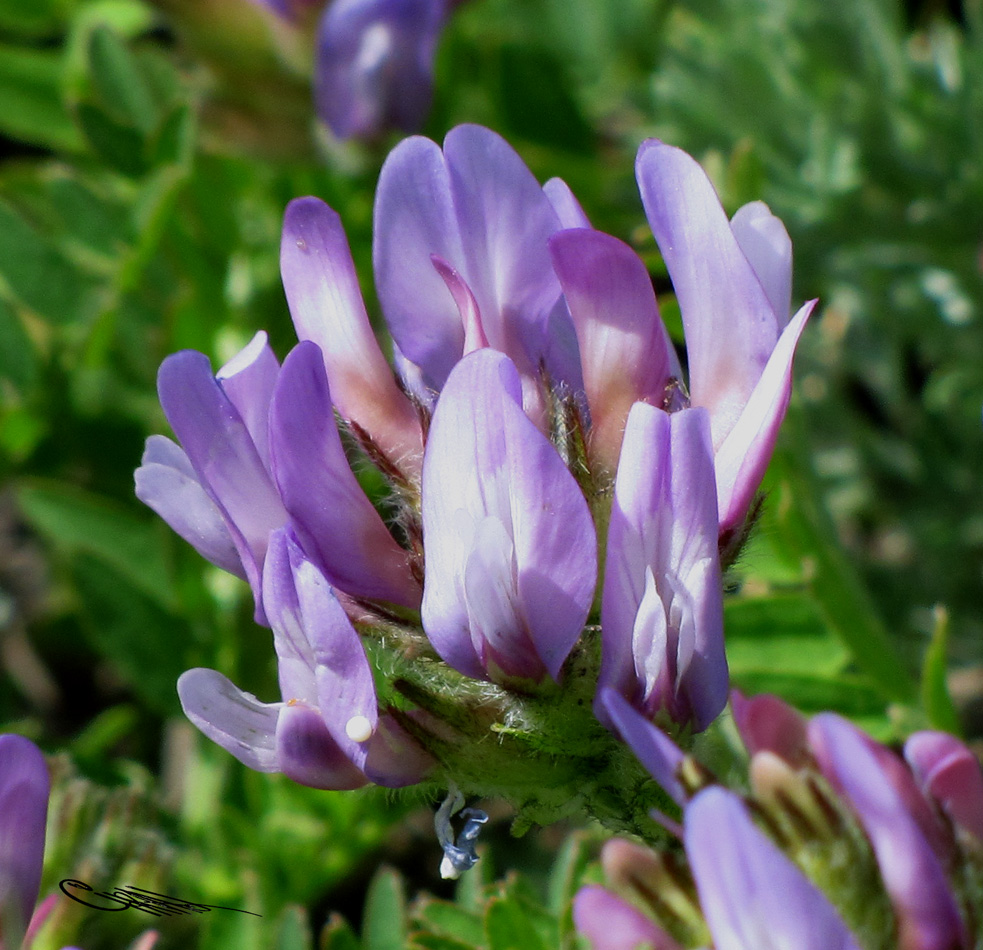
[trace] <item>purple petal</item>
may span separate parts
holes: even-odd
[[[434,761],[388,714],[379,718],[377,730],[368,744],[368,755],[365,765],[365,772],[370,780],[384,787],[397,788],[415,784],[423,780],[434,767]]]
[[[279,370],[279,363],[268,345],[266,332],[259,331],[248,345],[216,373],[216,377],[225,393],[237,410],[266,468],[270,469],[268,423],[270,402]]]
[[[152,509],[180,536],[194,547],[206,560],[239,577],[246,577],[233,537],[220,510],[202,486],[185,453],[180,447],[164,436],[155,435],[148,438],[141,466],[135,471],[135,491],[138,498]]]
[[[625,423],[630,407],[640,400],[661,407],[672,368],[670,359],[671,343],[661,321],[651,281],[643,263],[626,244],[602,232],[586,229],[560,231],[549,240],[553,264],[562,287],[573,322],[581,356],[583,379],[592,422],[590,450],[612,473],[616,469]]]
[[[554,679],[582,629],[592,599],[596,573],[596,543],[590,514],[581,491],[551,444],[523,414],[520,403],[521,384],[514,366],[500,353],[484,348],[463,359],[451,376],[438,403],[431,426],[423,472],[423,522],[427,569],[422,613],[424,626],[436,649],[449,664],[470,676],[484,677],[491,650],[497,663],[507,664],[505,675],[538,679],[546,670]]]
[[[650,718],[663,708],[678,723],[689,723],[701,731],[719,714],[727,702],[728,680],[723,644],[722,587],[717,549],[717,518],[713,465],[705,410],[690,409],[671,414],[639,402],[629,415],[618,468],[608,538],[602,609],[602,662],[598,689],[611,685]]]
[[[813,717],[809,725],[810,744],[824,774],[849,802],[871,843],[885,886],[894,906],[899,922],[899,945],[908,950],[951,950],[965,945],[965,936],[957,907],[940,862],[909,810],[896,784],[872,750],[870,741],[847,721],[830,712]]]
[[[477,303],[471,290],[455,269],[437,255],[432,255],[432,262],[450,292],[459,311],[465,334],[462,355],[466,355],[474,350],[488,346],[488,341],[483,328]]]
[[[242,418],[212,373],[207,357],[195,351],[182,351],[165,359],[158,374],[158,388],[162,407],[202,485],[222,513],[231,534],[256,600],[258,622],[263,622],[262,608],[261,569],[270,533],[285,523],[287,517],[276,490]]]
[[[312,341],[320,346],[335,405],[344,419],[355,422],[368,432],[383,451],[397,464],[414,458],[417,471],[422,450],[419,420],[409,399],[399,390],[374,334],[365,309],[348,243],[338,215],[319,199],[310,197],[293,200],[286,209],[281,247],[281,274],[293,321],[300,339]]]
[[[570,188],[562,178],[554,177],[546,182],[543,186],[543,190],[559,219],[561,228],[568,229],[575,228],[579,229],[592,227],[582,207]]]
[[[697,162],[681,150],[652,139],[642,144],[636,161],[636,174],[647,216],[673,282],[680,307],[686,335],[692,404],[710,409],[714,447],[718,447],[734,425],[764,369],[787,316],[787,309],[777,316],[757,276],[739,244],[710,181]]]
[[[429,110],[432,93],[433,60],[445,13],[445,0],[332,0],[320,23],[315,66],[315,97],[319,114],[338,138],[373,137],[391,128],[409,132],[418,129],[423,123]]]
[[[644,717],[612,688],[605,688],[599,691],[595,708],[598,718],[616,732],[632,751],[653,778],[681,808],[686,804],[687,796],[677,777],[678,770],[685,757],[683,753],[668,736]]]
[[[367,779],[349,760],[344,751],[340,748],[327,728],[318,710],[303,703],[287,703],[282,706],[277,725],[276,740],[278,760],[282,772],[300,784],[315,788],[334,790],[350,790],[367,784]]]
[[[196,668],[183,673],[177,683],[178,695],[185,714],[204,735],[223,748],[248,767],[260,772],[275,772],[280,770],[276,749],[277,718],[283,703],[263,704],[252,695],[244,692],[219,672],[210,669]]]
[[[0,734],[0,943],[12,948],[19,947],[31,917],[38,895],[41,880],[50,779],[44,757],[35,744],[20,735]]]
[[[983,841],[983,774],[980,769],[980,763],[969,749],[955,737],[943,732],[923,731],[912,735],[905,744],[904,754],[925,794],[938,802],[955,823],[976,837],[979,841]]]
[[[773,752],[794,768],[800,768],[808,764],[811,758],[807,740],[807,721],[801,714],[776,696],[762,695],[747,699],[738,690],[731,690],[731,704],[735,723],[748,754],[752,756],[761,751]]]
[[[410,573],[407,553],[396,543],[351,471],[334,420],[332,403],[320,350],[311,342],[300,342],[288,356],[283,365],[271,408],[272,444],[275,477],[298,539],[334,586],[354,596],[385,600],[412,607],[419,603],[419,589]]]
[[[685,810],[685,846],[706,920],[713,936],[716,950],[782,950],[793,947],[797,950],[859,950],[859,946],[829,901],[753,823],[738,796],[719,787],[711,787],[699,793]]]
[[[612,893],[599,886],[589,885],[579,890],[573,902],[573,919],[578,932],[588,939],[593,950],[677,950],[681,950],[680,946],[644,915]]]
[[[792,248],[791,241],[781,220],[775,216],[764,202],[756,201],[740,207],[731,220],[731,229],[745,257],[757,276],[775,314],[780,329],[784,326],[791,312]]]
[[[815,305],[815,300],[804,305],[785,328],[763,372],[740,415],[722,444],[718,446],[715,457],[721,532],[742,524],[769,462],[790,397],[792,362],[799,337]]]

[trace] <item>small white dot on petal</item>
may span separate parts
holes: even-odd
[[[365,716],[357,715],[348,720],[345,727],[346,734],[352,741],[361,743],[367,741],[373,735],[373,726],[369,719]]]

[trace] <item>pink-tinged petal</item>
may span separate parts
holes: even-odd
[[[247,767],[262,772],[275,772],[280,770],[276,748],[277,721],[282,703],[263,704],[256,697],[241,690],[219,672],[210,669],[196,668],[183,673],[176,684],[181,706],[189,720],[207,737],[230,753]]]
[[[377,294],[395,343],[407,360],[419,367],[428,386],[439,391],[462,351],[464,334],[459,311],[430,259],[435,254],[459,270],[464,257],[451,188],[449,172],[439,145],[426,138],[412,137],[401,142],[388,156],[381,170],[375,198],[373,233],[373,255]]]
[[[367,316],[350,250],[339,216],[319,199],[310,197],[293,200],[286,209],[281,247],[281,271],[285,291],[298,338],[316,343],[321,349],[334,403],[343,418],[365,429],[391,460],[418,472],[422,447],[419,419],[409,399],[400,391],[379,346]]]
[[[579,890],[573,902],[573,919],[578,932],[588,939],[593,950],[681,950],[679,945],[639,911],[602,887],[589,885]]]
[[[973,754],[960,740],[946,733],[931,731],[922,731],[914,734],[907,740],[904,750],[905,757],[924,793],[939,803],[954,822],[983,842],[983,776],[979,762]]]
[[[772,213],[764,202],[755,201],[740,207],[731,220],[731,228],[742,252],[758,278],[775,314],[779,329],[784,327],[791,312],[792,266],[792,244],[786,229],[780,219]]]
[[[465,333],[463,348],[464,355],[489,345],[482,325],[477,303],[469,287],[453,267],[436,255],[432,255],[432,262],[451,294],[460,313]]]
[[[368,783],[363,773],[353,765],[327,728],[318,710],[302,702],[283,704],[277,724],[276,741],[279,770],[298,783],[310,787],[331,790],[352,790]]]
[[[559,219],[561,228],[590,228],[591,224],[580,203],[564,180],[556,176],[543,184],[543,190]]]
[[[898,917],[900,950],[950,950],[966,946],[965,934],[956,903],[939,860],[909,809],[908,804],[898,788],[895,777],[888,772],[872,747],[872,742],[851,724],[835,714],[825,713],[812,718],[808,728],[810,743],[823,774],[850,804],[871,843],[884,883]]]
[[[553,265],[562,287],[577,335],[585,389],[592,422],[590,452],[612,473],[617,465],[625,423],[632,404],[640,401],[661,407],[671,370],[670,358],[671,344],[660,317],[652,284],[644,264],[626,244],[602,232],[584,228],[557,232],[550,240]]]
[[[410,572],[407,552],[398,545],[359,485],[349,465],[335,423],[331,398],[319,347],[309,341],[298,344],[284,362],[271,407],[272,445],[275,478],[298,539],[331,583],[349,595],[389,601],[414,608],[419,603],[420,591]]]
[[[319,114],[338,138],[374,137],[393,127],[408,132],[418,129],[423,123],[429,110],[432,93],[433,60],[445,12],[445,0],[332,0],[320,23],[315,66],[315,97]]]
[[[685,811],[685,846],[702,907],[717,950],[859,950],[859,945],[829,901],[771,841],[754,825],[745,806],[736,795],[717,786],[700,791]]]
[[[640,402],[629,413],[617,474],[609,528],[602,608],[602,661],[598,688],[613,687],[650,718],[663,709],[676,721],[703,730],[720,713],[727,701],[728,677],[723,645],[722,587],[717,549],[717,517],[713,465],[705,410],[692,409],[670,414]]]
[[[158,389],[162,407],[193,467],[199,481],[222,513],[234,542],[257,604],[257,622],[266,622],[262,610],[261,570],[270,533],[285,523],[287,516],[268,472],[239,413],[213,375],[207,357],[195,351],[182,351],[165,359],[158,374]]]
[[[376,784],[386,787],[397,788],[415,784],[425,779],[435,765],[434,761],[388,714],[380,717],[376,730],[368,744],[368,754],[364,768],[367,777]]]
[[[644,717],[618,693],[609,687],[598,692],[595,711],[599,719],[615,731],[630,748],[652,777],[674,801],[682,807],[686,804],[687,796],[677,777],[678,770],[685,757],[683,753],[668,736]]]
[[[239,414],[265,467],[270,470],[268,425],[270,401],[279,371],[279,364],[268,344],[267,333],[259,330],[247,346],[216,372],[216,378]]]
[[[470,676],[485,677],[489,658],[497,665],[520,663],[507,673],[537,679],[547,671],[554,679],[581,631],[591,603],[596,574],[596,544],[592,521],[582,492],[551,444],[521,411],[521,383],[513,363],[495,350],[483,349],[466,356],[450,376],[433,415],[424,464],[422,506],[427,569],[422,614],[424,627],[438,652],[451,665]]]
[[[710,409],[714,447],[719,447],[737,420],[771,355],[788,310],[777,317],[757,275],[740,247],[712,185],[700,165],[685,152],[652,139],[641,144],[636,163],[636,174],[647,217],[667,266],[678,298],[686,336],[692,404]]]
[[[804,767],[811,759],[807,738],[807,721],[801,714],[776,696],[761,695],[746,699],[738,690],[731,690],[731,705],[735,723],[748,754],[752,756],[761,751],[771,751],[794,768]]]
[[[790,399],[792,363],[798,339],[816,303],[815,299],[804,305],[787,325],[738,419],[721,445],[717,448],[715,458],[721,531],[736,527],[742,523],[763,477],[777,440],[778,432]]]
[[[154,511],[179,535],[190,544],[208,561],[229,572],[245,579],[246,575],[232,535],[220,510],[202,486],[183,450],[165,436],[155,435],[148,438],[141,466],[135,471],[135,493],[140,500]]]
[[[0,735],[0,944],[13,949],[20,946],[37,900],[41,880],[50,779],[43,754],[31,741],[19,735]]]

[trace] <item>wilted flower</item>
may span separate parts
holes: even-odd
[[[609,844],[605,865],[612,881],[647,905],[660,925],[678,941],[665,946],[697,946],[705,942],[704,921],[718,948],[811,947],[897,947],[901,950],[953,950],[970,947],[968,922],[978,920],[981,909],[975,886],[983,857],[974,817],[983,805],[983,776],[968,750],[952,737],[939,733],[918,733],[906,744],[906,758],[922,760],[912,773],[905,761],[840,717],[826,712],[808,721],[775,697],[733,698],[735,721],[750,754],[750,794],[745,802],[715,785],[714,777],[612,691],[601,699],[618,731],[665,790],[684,809],[684,827],[664,822],[684,838],[690,871],[685,872],[669,857]],[[925,779],[934,772],[954,777],[937,783]],[[695,892],[686,888],[687,873],[695,883]],[[596,943],[596,947],[614,949],[618,944]]]
[[[137,475],[138,493],[211,560],[250,579],[260,620],[270,621],[280,668],[281,703],[261,704],[212,671],[192,671],[180,681],[185,710],[202,730],[250,766],[323,787],[415,782],[435,760],[434,776],[454,779],[466,791],[510,795],[544,821],[629,786],[615,764],[619,744],[589,713],[596,686],[613,688],[644,715],[689,732],[706,728],[726,703],[718,494],[722,457],[713,440],[721,408],[714,400],[690,407],[644,265],[625,244],[593,230],[569,189],[557,178],[541,187],[510,146],[488,129],[467,125],[450,131],[442,149],[426,138],[410,138],[392,152],[382,170],[375,211],[374,264],[380,304],[395,343],[395,378],[371,328],[338,214],[313,197],[297,199],[287,209],[280,255],[284,287],[300,343],[279,367],[261,335],[215,376],[201,353],[176,354],[160,370],[161,400],[182,447],[155,436]],[[762,467],[787,398],[790,351],[808,308],[754,379],[733,431],[751,432],[755,405],[763,443],[752,440],[741,470]],[[358,457],[373,464],[388,483],[388,524],[361,488],[350,465]],[[357,713],[321,659],[334,641],[364,689]],[[605,805],[605,819],[632,828],[634,820]],[[406,768],[393,774],[387,754],[401,748]],[[359,638],[371,642],[379,694]],[[604,705],[594,705],[602,723],[613,725]],[[730,375],[744,379],[751,372],[742,362]],[[767,255],[751,243],[758,269]],[[741,290],[729,310],[744,306]]]

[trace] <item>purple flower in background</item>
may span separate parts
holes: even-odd
[[[628,417],[616,477],[609,527],[602,607],[602,660],[597,695],[612,686],[650,719],[664,711],[675,723],[691,725],[697,731],[705,729],[726,705],[728,692],[727,664],[724,652],[722,586],[717,544],[718,526],[713,461],[706,410],[689,408],[672,414],[644,403],[635,403]],[[597,703],[598,716],[607,723],[603,704]]]
[[[597,550],[593,523],[583,493],[551,443],[522,412],[519,374],[507,356],[484,348],[463,359],[449,375],[432,420],[423,473],[423,525],[427,568],[421,619],[430,640],[447,663],[470,676],[500,681],[558,679],[562,663],[581,634],[593,597],[597,566]]]
[[[339,601],[318,569],[307,559],[285,529],[272,536],[264,576],[264,597],[273,631],[282,701],[264,704],[212,669],[193,669],[180,676],[177,689],[186,715],[203,733],[250,768],[264,772],[282,772],[302,785],[336,790],[357,788],[369,781],[394,788],[415,783],[425,775],[431,764],[423,752],[390,717],[379,713],[371,668],[359,637]]]

